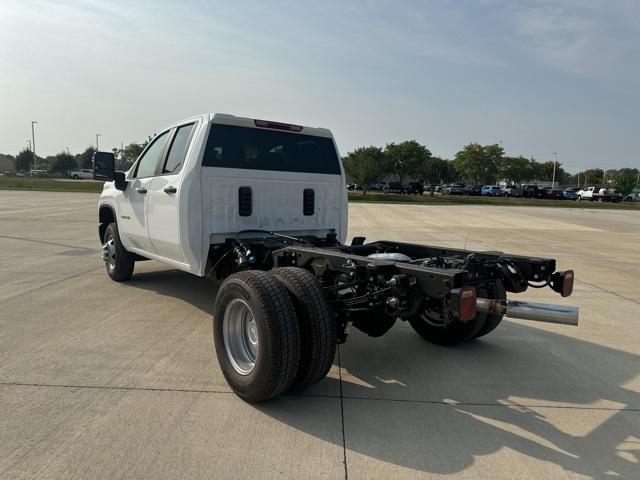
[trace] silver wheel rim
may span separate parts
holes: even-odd
[[[247,375],[251,373],[255,367],[259,343],[258,331],[256,322],[253,314],[247,303],[243,299],[237,298],[230,301],[224,313],[222,329],[225,348],[228,357],[235,371],[241,375]]]
[[[112,236],[108,235],[105,242],[102,246],[101,255],[110,271],[111,270],[115,269],[116,263],[116,253],[115,242]]]

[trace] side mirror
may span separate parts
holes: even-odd
[[[113,153],[96,151],[93,155],[93,178],[97,180],[113,181],[115,176],[115,157]]]
[[[114,181],[115,188],[122,191],[126,189],[127,182],[124,172],[115,171],[115,157],[113,153],[107,152],[95,152],[93,155],[93,178],[97,180],[110,181]]]

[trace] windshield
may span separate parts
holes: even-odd
[[[203,166],[310,173],[333,174],[340,175],[340,170],[338,156],[332,139],[304,134],[218,124],[213,124],[209,135],[203,160]]]

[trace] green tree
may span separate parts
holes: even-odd
[[[34,162],[34,158],[32,150],[26,149],[21,150],[15,158],[15,170],[19,172],[22,171],[28,171],[33,168]]]
[[[494,183],[500,171],[504,149],[497,144],[483,146],[477,143],[472,143],[465,146],[461,151],[457,152],[453,164],[457,171],[469,178],[476,184],[481,184]]]
[[[518,183],[532,179],[534,175],[533,174],[535,167],[535,162],[522,156],[514,157],[505,157],[502,158],[500,166],[500,176],[506,180],[511,182]]]
[[[420,175],[422,169],[425,163],[431,156],[431,152],[424,146],[413,140],[409,140],[397,144],[393,143],[387,144],[384,151],[388,159],[390,171],[396,175],[400,183],[404,183],[407,178],[415,178]]]
[[[75,156],[76,162],[80,168],[92,169],[92,165],[93,155],[95,151],[94,146],[89,146],[81,153]]]
[[[437,184],[448,182],[455,180],[456,176],[456,172],[451,161],[434,156],[430,156],[422,165],[419,174],[420,178],[432,186],[432,187]],[[433,187],[431,193],[433,196]]]
[[[59,152],[55,157],[49,167],[49,173],[60,173],[64,175],[68,175],[68,172],[78,167],[76,162],[74,156],[66,152]]]
[[[554,165],[554,161],[548,161],[546,162],[535,162],[534,167],[534,172],[536,180],[551,182],[553,179]],[[561,163],[556,162],[555,167],[555,181],[558,183],[562,182],[566,175]]]
[[[581,183],[588,185],[599,185],[603,182],[604,172],[602,169],[596,168],[594,169],[590,169],[583,171],[580,175],[581,179]]]
[[[117,168],[124,171],[130,168],[131,166],[137,159],[152,138],[150,137],[142,143],[131,143],[125,146],[122,149],[114,148],[113,152],[117,160]]]
[[[344,168],[354,182],[358,183],[363,185],[363,191],[366,195],[367,184],[376,181],[385,174],[388,167],[387,158],[382,149],[374,146],[362,147],[358,148],[343,158]]]
[[[638,175],[638,170],[629,168],[622,168],[616,172],[614,179],[614,188],[621,194],[625,196],[632,192],[637,185]]]

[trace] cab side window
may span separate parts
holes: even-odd
[[[169,132],[165,132],[154,139],[152,144],[147,150],[139,161],[133,178],[141,178],[154,176],[155,174],[156,167],[164,151],[168,137]]]
[[[174,174],[179,172],[184,162],[192,134],[195,124],[188,124],[178,128],[175,134],[164,166],[163,165],[162,174]]]

